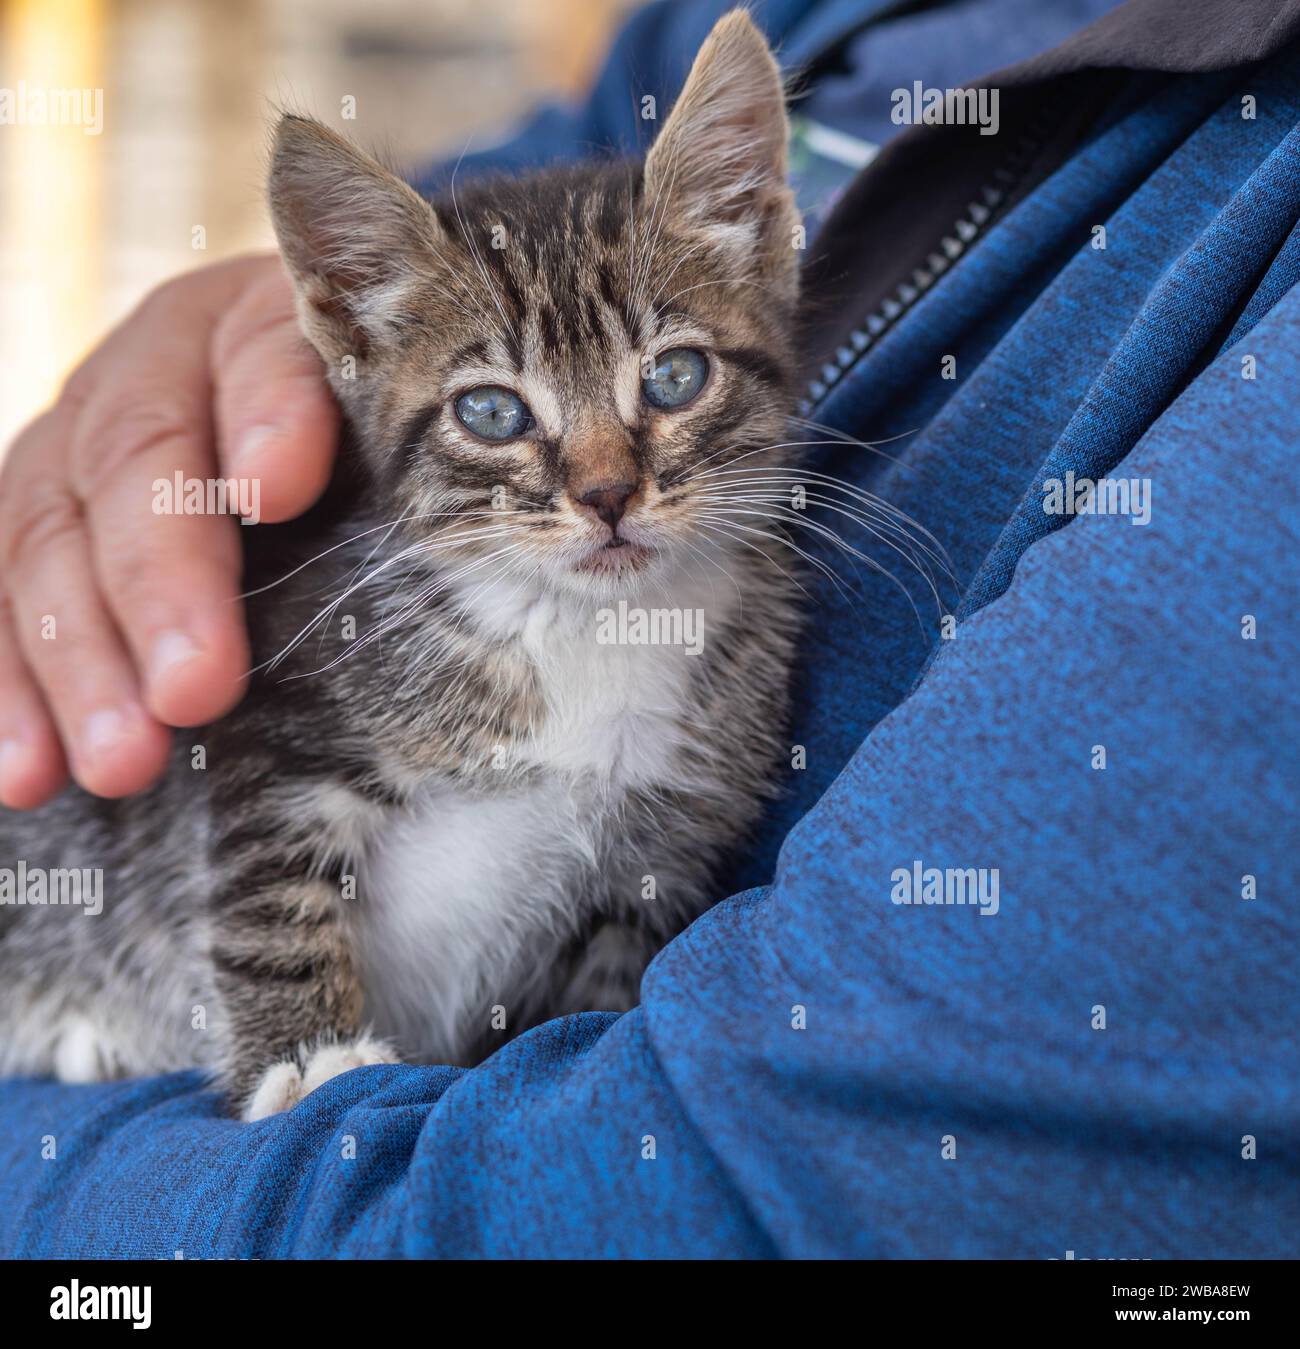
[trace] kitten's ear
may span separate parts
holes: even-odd
[[[734,10],[720,19],[700,49],[681,94],[645,162],[645,191],[652,206],[690,225],[708,226],[720,241],[750,247],[772,233],[776,220],[782,233],[796,222],[792,195],[786,182],[788,126],[780,71],[765,38],[744,10]],[[786,233],[783,246],[791,252],[791,240]],[[771,247],[781,241],[772,238],[766,240]]]
[[[297,291],[300,318],[306,335],[328,363],[348,354],[362,356],[385,329],[385,313],[402,281],[435,264],[447,239],[432,207],[405,183],[327,127],[311,119],[286,114],[279,123],[273,147],[269,183],[271,212],[278,242]]]

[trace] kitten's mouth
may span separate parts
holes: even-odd
[[[575,570],[584,573],[610,574],[638,570],[647,565],[653,554],[652,550],[643,545],[616,536],[590,553],[575,565]]]

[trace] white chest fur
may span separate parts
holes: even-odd
[[[701,656],[687,645],[630,641],[628,628],[614,628],[615,640],[599,640],[597,607],[520,592],[505,582],[474,597],[475,616],[501,636],[518,642],[539,675],[542,712],[530,735],[510,749],[543,775],[537,786],[487,799],[444,784],[428,788],[412,811],[373,847],[366,873],[357,939],[374,1026],[409,1056],[456,1061],[465,1039],[484,1030],[494,1004],[510,1013],[507,981],[547,931],[558,931],[584,871],[595,865],[601,832],[616,827],[623,794],[635,787],[682,785],[679,751],[686,737],[708,732],[687,718],[688,689]],[[658,605],[695,606],[706,625],[719,596],[685,583],[659,592]]]

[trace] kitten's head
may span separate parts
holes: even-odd
[[[270,187],[275,227],[297,291],[303,330],[323,358],[388,515],[450,564],[482,563],[599,597],[622,592],[661,569],[743,544],[716,525],[716,475],[740,457],[757,469],[782,435],[788,408],[799,221],[786,180],[787,125],[779,72],[764,39],[743,11],[721,19],[698,54],[683,91],[644,162],[555,169],[460,189],[430,203],[329,130],[309,120],[286,116],[277,132]]]

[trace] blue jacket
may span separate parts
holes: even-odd
[[[994,49],[984,68],[1013,64],[1003,96],[1049,97],[1054,128],[1085,109],[1068,150],[986,183],[997,199],[938,234],[872,242],[903,278],[833,313],[810,360],[809,415],[883,449],[828,445],[814,465],[877,494],[929,527],[953,561],[937,605],[912,571],[850,573],[856,597],[823,585],[804,657],[794,741],[805,751],[736,889],[655,959],[638,1010],[558,1019],[520,1038],[475,1070],[375,1066],[331,1081],[287,1116],[250,1126],[230,1121],[194,1074],[83,1088],[22,1080],[0,1086],[0,1253],[15,1255],[1029,1256],[1287,1256],[1300,1218],[1297,924],[1285,916],[1300,879],[1292,820],[1296,735],[1296,447],[1300,402],[1300,70],[1292,5],[1267,35],[1255,28],[1217,65],[1171,34],[1163,74],[1105,35],[1037,67]],[[631,68],[658,70],[669,94],[721,3],[668,3],[638,15],[584,113],[547,113],[499,163],[572,152],[577,140],[619,141]],[[921,128],[894,139],[831,211],[809,271],[828,296],[863,289],[846,240],[871,238],[872,186],[942,156],[955,130]],[[836,24],[886,7],[771,0],[762,12],[787,52],[821,52]],[[1129,484],[1128,514],[1049,514],[1068,483],[1104,477]],[[927,904],[928,873],[973,868],[995,905]],[[1177,2],[1142,0],[1129,9],[1181,23]],[[1079,72],[1111,71],[1103,99]]]

